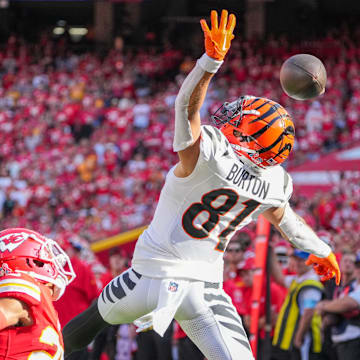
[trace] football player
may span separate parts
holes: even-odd
[[[43,236],[37,232],[21,228],[12,228],[0,232],[0,359],[19,360],[60,360],[64,358],[63,341],[57,313],[51,303],[61,297],[66,287],[75,277],[69,258],[56,242]]]
[[[315,268],[326,280],[336,275],[338,283],[340,274],[336,260],[329,246],[320,240],[312,230],[293,211],[288,202],[292,193],[292,180],[280,164],[286,160],[293,146],[295,129],[291,117],[282,106],[268,99],[251,96],[240,96],[236,101],[225,103],[212,117],[218,127],[200,125],[200,112],[210,81],[222,64],[234,36],[235,16],[223,9],[219,24],[216,11],[211,11],[211,30],[204,19],[200,21],[204,33],[206,53],[200,58],[181,86],[175,104],[175,132],[173,146],[179,157],[179,161],[168,173],[152,222],[140,237],[136,245],[131,268],[110,282],[105,288],[95,304],[66,325],[63,332],[66,352],[85,346],[97,332],[108,324],[135,323],[140,331],[152,328],[162,335],[174,317],[185,332],[209,360],[254,359],[240,318],[230,299],[222,289],[223,269],[223,254],[232,235],[262,214],[283,233],[293,245],[313,254],[307,263],[315,263]]]

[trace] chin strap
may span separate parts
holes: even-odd
[[[261,176],[266,169],[261,168],[255,164],[245,156],[239,153],[234,149],[235,154],[236,154],[239,159],[244,165],[245,169],[250,173],[256,176]],[[248,149],[245,150],[248,151]]]

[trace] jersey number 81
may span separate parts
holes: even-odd
[[[201,202],[194,203],[184,212],[182,219],[182,224],[186,233],[193,238],[198,239],[203,239],[208,237],[210,232],[213,231],[223,216],[229,211],[238,203],[239,197],[235,191],[231,189],[217,189],[207,193],[202,196]],[[241,203],[244,207],[229,223],[227,227],[219,234],[219,241],[214,249],[216,250],[224,252],[227,244],[227,236],[237,229],[235,228],[261,204],[254,200],[250,199]],[[194,221],[201,212],[208,212],[208,219],[199,226],[194,224]],[[221,196],[225,196],[225,200],[224,203],[216,207],[211,204]]]

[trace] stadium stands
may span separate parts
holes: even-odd
[[[170,47],[161,50],[151,47],[140,49],[110,50],[104,57],[94,53],[75,54],[61,40],[55,42],[45,37],[37,44],[27,44],[12,35],[0,51],[0,209],[2,227],[20,226],[34,229],[57,238],[74,231],[91,242],[149,222],[153,213],[166,172],[177,161],[172,149],[174,102],[178,87],[199,53],[189,57]],[[216,110],[224,100],[231,100],[242,94],[254,94],[271,98],[283,104],[293,116],[296,126],[296,148],[288,164],[292,166],[316,159],[332,150],[346,147],[360,138],[360,63],[359,44],[344,31],[334,39],[333,33],[322,39],[293,44],[283,37],[279,39],[271,38],[265,43],[236,39],[230,54],[219,75],[214,79],[202,112],[204,122],[209,121],[209,114]],[[344,179],[343,184],[336,192],[308,199],[298,198],[297,205],[317,227],[340,232],[349,231],[353,240],[355,227],[359,222],[359,186]],[[328,74],[328,90],[318,101],[306,102],[293,101],[280,90],[278,75],[281,63],[287,56],[301,52],[313,53],[324,61]],[[340,217],[348,225],[338,229]],[[317,224],[314,215],[320,216]]]

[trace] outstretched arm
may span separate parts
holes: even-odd
[[[200,150],[200,109],[204,101],[209,84],[211,79],[220,67],[226,54],[230,47],[231,40],[234,38],[233,31],[235,27],[235,17],[232,13],[228,19],[228,12],[223,9],[221,17],[220,24],[218,27],[218,19],[216,10],[211,12],[211,31],[208,27],[204,19],[201,20],[201,25],[204,32],[206,53],[197,61],[196,65],[184,81],[177,96],[175,104],[175,132],[173,145],[174,151],[178,152],[180,162],[176,170],[176,176],[183,177],[190,175],[196,165]]]
[[[340,283],[340,271],[335,256],[332,252],[331,248],[317,236],[313,230],[307,225],[305,221],[292,210],[289,204],[286,204],[286,206],[282,208],[271,208],[264,212],[264,215],[270,223],[274,225],[284,237],[296,247],[307,252],[311,253],[307,261],[306,265],[314,265],[314,270],[321,276],[323,281],[328,280],[335,276],[337,285]]]

